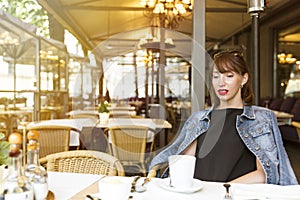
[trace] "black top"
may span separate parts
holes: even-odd
[[[213,110],[211,114],[211,123],[207,132],[198,137],[196,155],[196,164],[194,177],[201,180],[226,182],[234,179],[249,172],[256,170],[256,157],[250,152],[241,139],[236,130],[236,121],[237,115],[239,115],[244,111],[241,109],[233,109],[229,109]]]

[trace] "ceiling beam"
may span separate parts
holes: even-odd
[[[123,7],[117,6],[119,7],[109,6],[89,6],[79,5],[70,5],[68,6],[67,5],[63,6],[64,9],[75,10],[88,10],[107,11],[150,11],[154,10],[152,8],[138,7]],[[243,12],[247,12],[247,8],[221,8],[217,7],[215,8],[206,8],[206,12]]]
[[[279,43],[283,45],[297,45],[295,44],[299,45],[300,43],[300,41],[289,41],[285,40],[283,41],[279,40]]]
[[[66,15],[64,11],[62,11],[62,7],[50,1],[44,0],[38,0],[38,3],[49,13],[55,16],[56,20],[60,23],[74,35],[83,45],[89,49],[93,48],[94,44],[93,45],[92,41],[85,40],[82,38],[88,38],[87,34],[79,27],[78,26],[70,17]]]
[[[247,7],[247,3],[240,2],[231,0],[217,0],[224,3],[234,4],[235,5],[243,6]]]

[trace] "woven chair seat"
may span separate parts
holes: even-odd
[[[46,156],[47,165],[47,171],[64,172],[78,173],[91,174],[98,174],[112,176],[124,176],[124,170],[122,165],[118,159],[106,153],[97,151],[85,150],[74,150],[65,152],[57,153]]]

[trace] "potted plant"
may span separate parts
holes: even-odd
[[[102,102],[104,101],[101,101],[98,107],[99,119],[100,117],[100,123],[106,123],[108,121],[109,117],[109,111],[108,106],[109,108],[109,103],[106,101]]]
[[[4,140],[5,139],[5,135],[2,133],[0,133],[0,191],[1,195],[3,191],[3,186],[6,180],[8,174],[7,167],[9,155],[10,144],[9,142]]]
[[[10,146],[9,142],[4,140],[5,136],[3,133],[0,133],[0,166],[5,165],[6,165],[8,160],[9,154],[9,150]]]

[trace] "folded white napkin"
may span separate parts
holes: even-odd
[[[266,199],[279,200],[300,200],[300,185],[283,186],[268,184],[233,184],[231,188],[231,193],[234,200],[253,200],[257,199],[262,200]]]

